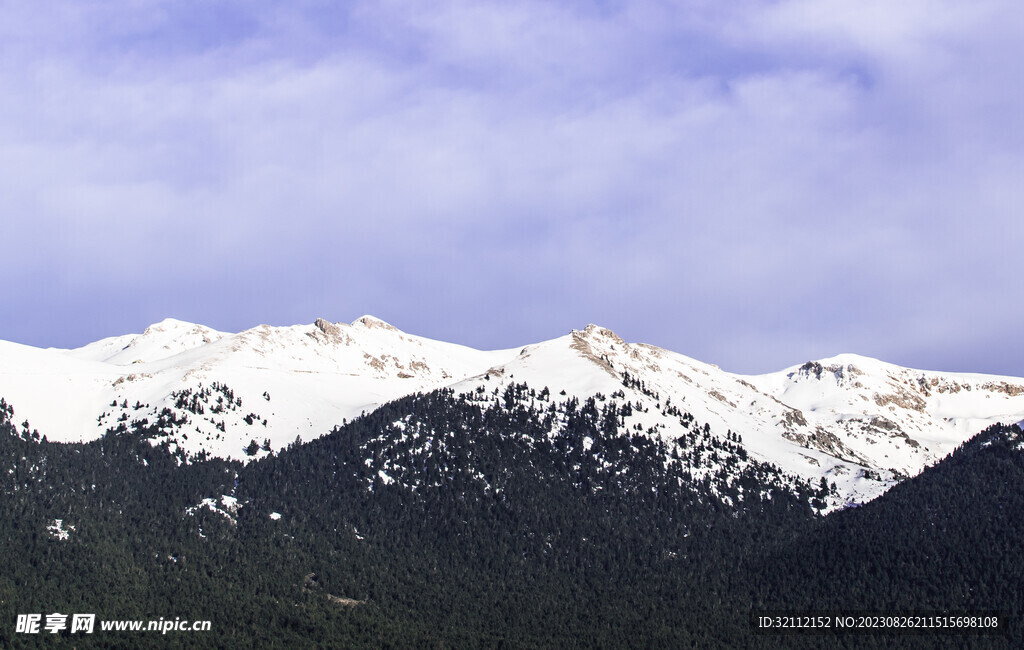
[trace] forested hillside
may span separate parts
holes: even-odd
[[[210,619],[211,632],[75,634],[74,647],[136,647],[140,644],[174,647],[449,647],[773,647],[785,645],[862,647],[863,643],[931,647],[938,641],[961,644],[963,637],[779,637],[750,633],[751,608],[996,609],[1019,613],[1024,476],[1018,428],[994,428],[975,438],[950,458],[866,506],[823,517],[817,513],[830,486],[806,484],[767,465],[744,461],[740,447],[706,436],[699,422],[673,444],[617,425],[624,405],[610,397],[583,401],[538,394],[519,384],[488,400],[441,391],[402,398],[307,444],[299,444],[249,464],[192,457],[152,443],[149,424],[122,425],[94,443],[60,444],[38,439],[5,402],[0,409],[0,514],[7,523],[1,536],[0,646],[50,647],[59,642],[49,634],[14,634],[18,613],[92,612],[102,619]],[[1013,647],[1005,637],[978,637],[972,643]]]

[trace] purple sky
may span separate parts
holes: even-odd
[[[842,352],[855,352],[914,367],[1024,375],[1022,252],[1024,228],[1024,4],[1011,0],[696,0],[680,2],[230,2],[0,2],[0,195],[2,201],[0,338],[41,346],[74,347],[104,336],[133,332],[168,316],[229,330],[376,315],[409,332],[484,348],[508,347],[549,338],[596,321],[632,341],[650,342],[740,372],[762,372]]]

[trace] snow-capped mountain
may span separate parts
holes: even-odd
[[[71,441],[94,439],[112,427],[137,421],[160,423],[163,439],[190,453],[208,452],[223,457],[245,457],[244,448],[254,440],[272,450],[329,432],[335,425],[404,395],[447,387],[478,400],[497,400],[503,386],[523,383],[562,399],[594,397],[631,405],[622,427],[671,441],[698,426],[712,437],[740,442],[752,460],[769,462],[800,479],[836,483],[841,500],[872,498],[901,476],[916,474],[989,424],[1024,419],[1024,379],[912,370],[852,354],[811,362],[766,375],[742,376],[651,345],[627,343],[609,330],[592,325],[556,339],[509,350],[482,351],[407,334],[369,315],[350,324],[325,322],[287,327],[260,326],[234,335],[168,318],[139,334],[108,338],[74,350],[40,349],[0,341],[0,396],[15,408],[15,416],[52,440]]]
[[[125,365],[160,360],[203,345],[215,342],[229,335],[204,326],[168,318],[147,328],[141,335],[128,335],[106,338],[77,349],[68,351],[69,355],[80,359],[105,362],[116,365]]]
[[[738,375],[655,346],[627,343],[609,330],[593,325],[570,335],[524,348],[516,358],[490,371],[491,378],[503,383],[518,382],[564,390],[581,398],[598,393],[610,395],[618,390],[622,400],[640,404],[625,425],[673,439],[684,430],[679,413],[690,413],[698,424],[708,424],[713,435],[724,439],[731,433],[741,435],[744,447],[755,459],[766,460],[804,479],[823,477],[836,484],[845,499],[863,500],[875,497],[901,476],[914,475],[949,453],[964,440],[993,423],[1015,423],[1024,412],[1024,379],[983,375],[943,373],[914,370],[855,355],[842,355],[759,376]],[[472,389],[478,377],[455,386],[456,390]]]
[[[348,325],[318,320],[313,324],[288,327],[261,326],[232,335],[180,321],[166,320],[147,328],[142,334],[107,338],[74,350],[40,349],[0,341],[0,395],[16,408],[16,415],[53,441],[92,440],[117,423],[145,419],[155,423],[162,412],[178,424],[166,430],[174,443],[193,454],[204,450],[223,457],[244,456],[242,449],[251,439],[268,440],[273,448],[326,433],[346,419],[403,395],[438,388],[485,371],[490,366],[513,355],[513,351],[485,352],[410,335],[368,315]]]

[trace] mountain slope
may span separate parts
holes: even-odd
[[[924,634],[913,647],[938,647],[937,639],[949,642],[948,647],[1021,647],[1024,594],[1020,588],[1024,575],[1024,438],[1019,426],[993,426],[965,442],[946,458],[865,506],[831,514],[797,541],[785,541],[750,559],[741,570],[749,577],[756,608],[813,611],[867,611],[897,613],[1002,614],[1002,627],[996,634],[945,637],[940,633]],[[892,647],[897,639],[861,637],[857,647]],[[823,647],[823,637],[819,636],[798,647]]]
[[[520,384],[480,399],[457,396],[449,389],[398,399],[317,439],[247,464],[214,458],[183,464],[181,454],[147,443],[153,433],[140,426],[85,444],[42,442],[15,426],[9,406],[0,401],[0,511],[9,526],[1,536],[0,613],[10,622],[20,613],[91,611],[101,620],[166,616],[215,621],[208,635],[147,635],[153,647],[224,647],[228,646],[461,647],[1020,647],[1024,462],[1020,429],[997,427],[972,439],[958,452],[865,506],[817,517],[813,487],[787,484],[771,471],[742,477],[727,495],[693,473],[695,455],[718,451],[701,433],[675,447],[616,425],[612,400],[548,396]],[[941,631],[918,636],[764,636],[751,633],[749,611],[760,607],[874,609],[904,613],[996,609],[1010,617],[1006,636],[964,637]],[[62,632],[77,647],[129,647],[138,640],[111,632],[77,636]],[[0,626],[0,646],[52,646],[51,635],[26,636]]]

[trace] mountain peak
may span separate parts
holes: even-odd
[[[347,344],[351,342],[350,337],[344,332],[339,324],[333,323],[323,318],[317,318],[313,325],[323,336],[321,337],[315,330],[311,335],[322,342],[344,343]]]
[[[369,329],[377,328],[395,331],[398,331],[396,327],[374,316],[368,314],[360,317],[353,321],[352,325],[360,325]]]
[[[208,329],[203,326],[188,322],[168,317],[156,323],[151,324],[143,331],[143,335],[160,332],[175,330],[196,328],[201,329]]]
[[[865,367],[877,367],[887,365],[892,365],[875,358],[852,353],[841,353],[833,356],[816,360],[818,363],[832,365],[842,365],[846,366],[851,365]]]
[[[317,318],[314,323],[314,326],[326,334],[329,334],[334,331],[337,331],[338,327],[337,324],[331,322],[323,318]]]
[[[624,345],[625,341],[610,329],[594,324],[588,324],[583,330],[573,333],[589,338],[601,338],[610,339],[612,342]]]

